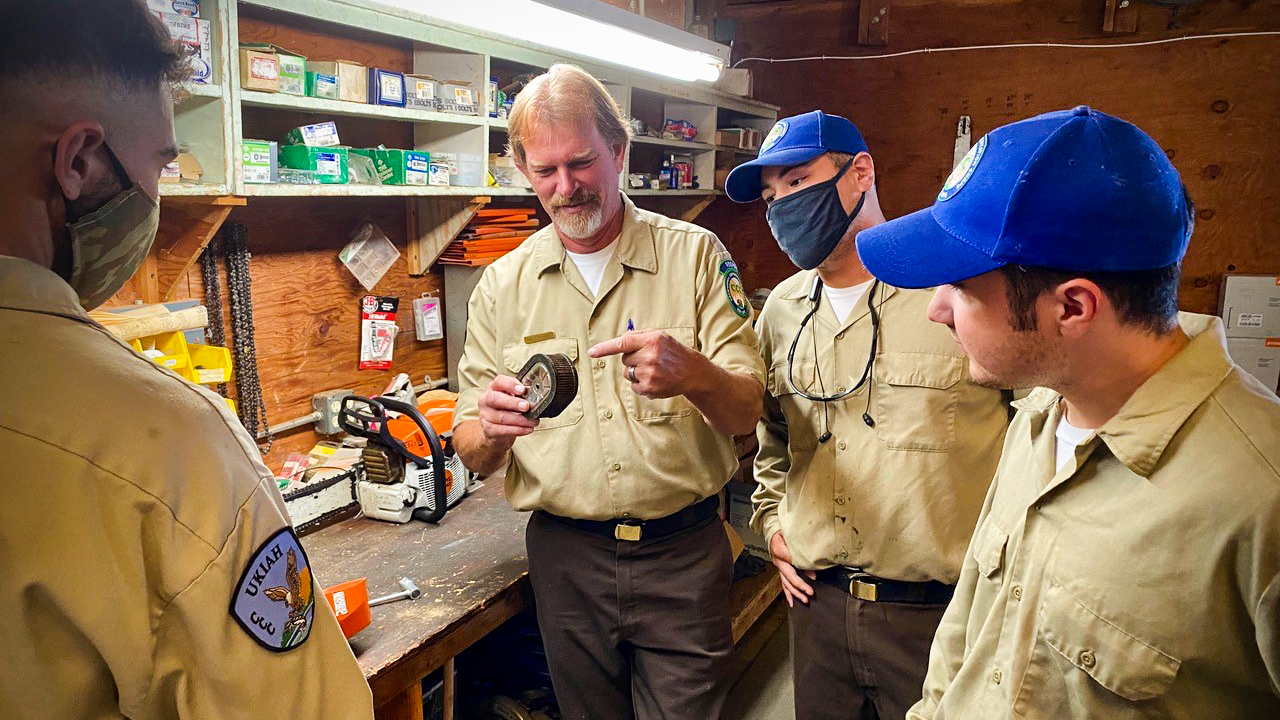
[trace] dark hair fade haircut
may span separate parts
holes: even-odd
[[[126,89],[148,89],[164,82],[175,83],[188,79],[190,75],[189,56],[170,37],[167,31],[142,0],[0,0],[0,84],[53,76],[89,76],[116,83]]]

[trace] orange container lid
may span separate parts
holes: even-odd
[[[350,638],[368,626],[372,620],[365,577],[359,579],[346,582],[325,589],[324,594],[339,623],[345,637]]]

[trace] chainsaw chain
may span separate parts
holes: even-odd
[[[247,229],[242,223],[230,222],[223,226],[223,249],[225,254],[233,349],[233,369],[238,396],[237,409],[242,424],[256,440],[260,429],[265,433],[265,447],[259,444],[260,451],[264,454],[270,451],[274,439],[268,425],[257,363],[249,266],[251,256],[247,244]]]
[[[199,258],[205,302],[209,319],[208,332],[209,344],[226,348],[224,319],[218,265],[221,243],[219,238],[215,236],[206,247]],[[226,398],[228,390],[227,382],[217,384],[216,389],[219,394]]]

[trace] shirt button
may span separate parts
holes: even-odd
[[[838,386],[837,389],[837,393],[841,393],[845,392],[846,388],[843,386]]]
[[[993,672],[992,679],[995,684],[1000,684],[1002,678],[1002,674],[1001,670],[997,669]]]
[[[593,318],[598,318],[600,313],[598,309],[597,310],[593,310],[592,315]]]
[[[1014,586],[1012,590],[1012,594],[1014,599],[1020,601],[1022,598],[1022,590],[1021,586]]]
[[[846,449],[846,444],[844,441],[840,441],[839,443],[838,441],[838,447],[841,451]]]
[[[620,517],[624,519],[630,518],[630,514],[628,512],[624,512],[622,513],[621,513]]]
[[[835,498],[835,502],[838,506],[842,506],[845,504],[846,500],[845,498],[841,497],[837,497]]]
[[[612,466],[612,470],[616,471],[620,471],[621,467],[621,463],[614,463]]]
[[[599,360],[596,362],[597,368],[603,369],[604,368],[606,363],[603,359]]]
[[[1093,653],[1088,650],[1081,652],[1079,659],[1081,665],[1085,668],[1092,668],[1096,663],[1096,659]]]
[[[612,411],[610,410],[606,410],[604,414],[605,418],[607,419],[611,419],[613,415]]]
[[[842,331],[837,333],[835,337],[838,339],[842,339],[844,336],[844,332]]]
[[[836,556],[836,560],[845,560],[848,556],[848,552],[841,550]]]

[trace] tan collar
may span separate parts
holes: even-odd
[[[51,270],[24,259],[0,255],[0,308],[44,314],[62,316],[76,320],[89,321],[89,316],[80,305],[74,290],[60,277]]]
[[[652,226],[646,221],[643,214],[626,195],[622,193],[623,209],[623,221],[614,257],[624,266],[651,273],[657,273],[657,254]],[[533,265],[540,275],[548,270],[562,266],[566,256],[565,249],[552,225],[532,238],[537,244],[533,251]]]
[[[1190,343],[1135,391],[1119,411],[1098,430],[1098,435],[1115,457],[1141,477],[1149,476],[1173,437],[1195,410],[1199,407],[1230,373],[1232,365],[1226,353],[1225,338],[1221,320],[1215,317],[1180,312],[1179,323],[1191,339]],[[1060,399],[1060,394],[1048,388],[1038,388],[1024,398],[1013,403],[1017,409],[1043,415],[1032,427],[1044,427],[1044,421]]]

